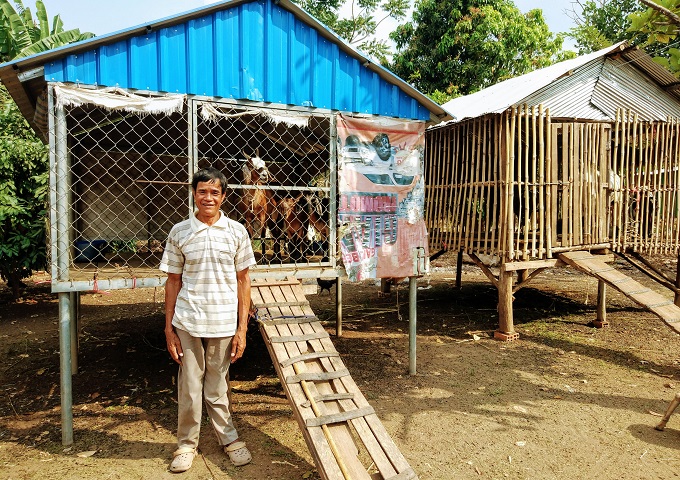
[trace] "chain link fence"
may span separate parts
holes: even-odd
[[[186,101],[181,112],[143,115],[108,109],[92,104],[51,107],[51,238],[51,260],[53,276],[58,282],[85,282],[118,281],[117,288],[132,287],[137,279],[160,279],[163,275],[157,270],[169,231],[173,225],[187,218],[193,206],[189,174],[209,165],[221,170],[228,179],[227,197],[221,209],[227,216],[244,224],[250,233],[258,265],[253,269],[300,269],[335,265],[331,216],[335,202],[331,171],[333,120],[331,114],[317,115],[284,109],[256,108],[241,104],[192,99]]]

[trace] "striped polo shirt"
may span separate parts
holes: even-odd
[[[172,325],[196,337],[226,337],[235,335],[238,321],[237,272],[256,264],[248,232],[243,225],[228,218],[220,211],[221,217],[212,227],[200,221],[192,213],[189,219],[175,225],[170,231],[159,269],[165,273],[182,274],[182,285],[177,300]]]

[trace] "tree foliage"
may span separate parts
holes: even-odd
[[[385,40],[374,38],[381,23],[390,18],[397,20],[404,19],[410,5],[410,0],[292,0],[322,22],[339,36],[355,47],[384,63],[391,50]],[[349,7],[349,16],[341,17],[341,10],[347,3]]]
[[[396,44],[397,51],[390,66],[393,71],[420,89],[441,101],[452,97],[471,93],[501,81],[551,64],[560,58],[563,38],[550,32],[539,8],[524,14],[509,0],[418,0],[411,21],[398,27],[390,36]]]
[[[18,298],[21,279],[30,275],[34,270],[45,268],[46,252],[45,238],[46,226],[46,199],[48,187],[48,149],[35,135],[4,87],[0,87],[0,274],[13,289],[14,298]],[[5,61],[34,54],[75,41],[93,37],[91,33],[81,34],[78,29],[64,31],[62,21],[58,15],[50,22],[42,0],[36,2],[36,19],[29,8],[25,8],[20,0],[15,1],[13,6],[6,0],[0,0],[0,60]]]
[[[572,10],[570,15],[576,26],[570,30],[568,36],[574,39],[580,55],[590,53],[607,47],[624,40],[628,41],[632,44],[639,44],[643,40],[634,32],[628,31],[631,25],[630,14],[641,11],[643,8],[637,0],[574,0]]]
[[[35,135],[4,87],[0,87],[0,273],[13,289],[14,297],[18,298],[21,279],[31,274],[34,269],[44,268],[46,255],[45,244],[46,201],[48,185],[48,149]]]
[[[656,1],[646,0],[640,0],[647,8],[630,16],[631,23],[630,31],[638,33],[644,36],[646,49],[653,56],[655,61],[680,76],[680,54],[678,34],[680,30],[680,0],[660,0]]]
[[[2,15],[0,17],[0,59],[4,62],[17,58],[25,57],[63,45],[93,37],[92,33],[81,33],[79,29],[64,30],[62,20],[58,14],[53,18],[51,28],[44,4],[41,0],[36,1],[36,18],[34,19],[30,8],[25,8],[21,0],[15,0],[13,5],[7,0],[0,0],[0,7]]]

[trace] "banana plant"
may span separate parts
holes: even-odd
[[[44,4],[41,0],[36,1],[36,13],[34,18],[30,8],[25,7],[21,0],[0,0],[0,59],[4,62],[17,58],[26,57],[64,45],[94,37],[93,33],[81,33],[79,29],[64,30],[63,22],[58,14],[53,18],[51,29],[47,12]]]

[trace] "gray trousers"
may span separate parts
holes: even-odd
[[[197,448],[199,441],[200,426],[202,415],[202,405],[204,400],[209,418],[218,438],[219,444],[224,446],[238,439],[238,433],[234,427],[230,413],[228,377],[232,339],[234,337],[210,338],[194,337],[178,328],[176,332],[180,339],[183,352],[182,366],[179,367],[178,382],[178,447]]]

